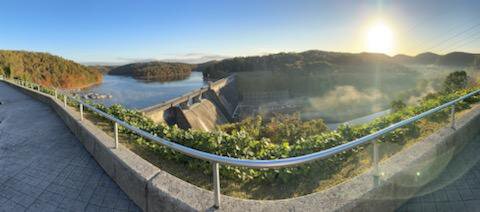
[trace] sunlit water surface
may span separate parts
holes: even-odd
[[[95,102],[104,104],[108,106],[115,104],[120,104],[128,108],[132,108],[139,109],[158,104],[171,99],[182,95],[188,92],[206,85],[200,72],[193,72],[187,79],[183,80],[168,82],[147,82],[134,79],[130,77],[106,75],[104,76],[103,83],[99,85],[82,91],[82,93],[86,93],[93,92],[103,94],[112,95],[112,98],[106,99],[94,100]]]

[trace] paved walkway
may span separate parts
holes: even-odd
[[[141,211],[109,177],[82,146],[51,108],[12,88],[0,81],[0,211],[135,211]]]
[[[434,180],[422,189],[416,197],[411,199],[398,210],[399,211],[480,211],[480,138],[477,138],[466,145],[460,153],[450,161],[446,168],[437,179]]]

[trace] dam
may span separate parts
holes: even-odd
[[[240,100],[240,95],[237,90],[236,85],[236,75],[232,75],[214,82],[209,82],[207,86],[192,91],[177,98],[149,107],[139,110],[145,115],[158,123],[166,123],[170,125],[176,125],[183,129],[190,129],[188,128],[210,131],[217,125],[229,123],[235,121],[235,111],[239,104]]]
[[[169,125],[176,125],[183,129],[194,129],[206,131],[211,131],[218,125],[236,122],[255,115],[260,115],[266,119],[272,118],[277,114],[294,114],[300,111],[300,118],[304,120],[309,120],[315,118],[323,118],[322,113],[317,112],[307,112],[302,110],[311,106],[310,97],[298,93],[294,93],[288,90],[282,90],[257,92],[241,92],[238,87],[240,83],[236,74],[214,81],[210,81],[207,85],[189,92],[179,97],[166,101],[162,103],[138,110],[157,123],[165,123]],[[327,126],[331,129],[335,129],[342,124],[358,124],[365,123],[381,116],[388,114],[389,109],[361,116],[343,121],[327,123]]]
[[[178,97],[155,105],[139,109],[144,115],[150,118],[157,123],[165,123],[172,126],[175,125],[183,129],[194,129],[206,131],[211,131],[218,125],[236,122],[252,116],[259,115],[266,119],[274,117],[277,114],[293,114],[309,106],[308,96],[286,90],[243,92],[238,88],[241,83],[237,74],[234,74],[227,77],[214,81],[209,81],[207,85],[189,92]]]

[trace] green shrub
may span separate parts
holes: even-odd
[[[320,134],[329,130],[328,128],[321,119],[314,120],[302,121],[298,112],[292,115],[277,114],[268,121],[259,116],[247,118],[237,123],[226,124],[219,126],[217,130],[231,134],[233,132],[244,131],[254,138],[256,139],[267,138],[272,142],[276,144],[289,143],[299,139],[314,135]]]
[[[392,111],[392,112],[396,112],[401,110],[406,107],[406,104],[401,100],[395,100],[390,103],[390,107]]]
[[[464,71],[456,71],[454,72],[449,74],[445,80],[444,82],[443,89],[445,90],[443,91],[448,93],[453,92],[457,90],[464,89],[467,87],[468,79],[467,73]]]

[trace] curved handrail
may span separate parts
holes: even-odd
[[[132,126],[127,123],[77,99],[69,97],[93,111],[110,120],[130,130],[147,139],[151,140],[187,155],[195,158],[227,165],[238,166],[253,168],[278,168],[295,166],[321,159],[326,158],[341,152],[346,151],[373,140],[394,130],[414,122],[427,116],[453,105],[458,102],[470,97],[480,92],[480,90],[477,90],[466,95],[444,104],[434,108],[415,116],[391,125],[376,132],[346,143],[321,151],[300,156],[280,159],[266,160],[260,160],[242,159],[222,156],[202,151],[181,145],[176,143],[159,137]]]
[[[378,131],[346,143],[321,151],[300,156],[279,159],[265,160],[256,160],[235,158],[213,154],[195,149],[164,139],[133,126],[82,101],[63,92],[62,94],[64,95],[103,117],[124,127],[147,139],[151,140],[187,155],[195,158],[227,165],[238,166],[253,168],[278,168],[295,166],[321,159],[329,157],[338,153],[352,149],[360,145],[370,142],[379,137],[399,128],[412,123],[432,114],[455,104],[480,92],[480,89],[468,94],[412,117],[393,124]]]

